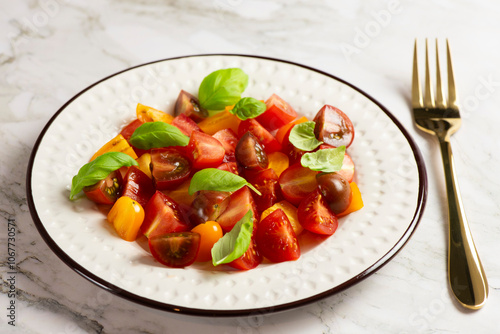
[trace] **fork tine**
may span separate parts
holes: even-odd
[[[436,92],[436,106],[439,108],[443,108],[444,110],[447,106],[446,105],[446,99],[445,101],[442,85],[441,78],[441,74],[439,58],[438,45],[438,41],[436,38]]]
[[[417,49],[417,39],[415,39],[414,50],[413,64],[412,87],[412,107],[415,108],[423,108],[423,101],[420,83],[418,72]]]
[[[448,39],[446,40],[447,48],[447,61],[448,83],[448,99],[449,105],[451,108],[458,109],[457,95],[455,85],[453,70],[452,68],[451,55]]]
[[[435,108],[434,97],[432,86],[432,84],[430,74],[429,60],[428,47],[428,43],[426,38],[426,58],[425,63],[426,67],[425,72],[425,86],[424,103],[424,107],[427,108]]]

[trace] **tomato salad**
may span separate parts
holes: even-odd
[[[174,115],[140,104],[136,108],[137,118],[124,127],[119,134],[97,151],[72,180],[70,199],[74,200],[81,191],[91,200],[107,210],[107,218],[121,238],[132,242],[143,235],[148,239],[150,252],[157,261],[169,267],[185,267],[195,262],[211,261],[214,266],[224,264],[243,270],[255,268],[265,259],[274,263],[297,260],[300,256],[300,240],[303,233],[331,236],[338,228],[338,218],[363,207],[360,191],[353,180],[355,170],[353,161],[346,151],[354,140],[354,127],[347,115],[333,106],[325,105],[318,112],[312,121],[298,115],[291,105],[274,93],[264,102],[251,97],[240,97],[248,83],[248,77],[240,68],[217,70],[204,78],[200,85],[197,97],[182,90],[176,100]]]

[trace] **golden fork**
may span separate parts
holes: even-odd
[[[412,103],[414,120],[418,128],[423,131],[437,136],[440,145],[445,175],[449,216],[448,261],[448,277],[450,286],[457,300],[464,306],[471,309],[479,309],[484,305],[488,296],[488,283],[470,231],[461,198],[451,149],[450,136],[457,131],[461,124],[461,120],[457,103],[457,98],[452,67],[450,50],[448,40],[447,42],[448,101],[445,100],[441,80],[438,52],[438,43],[436,39],[436,100],[434,96],[430,75],[427,39],[426,45],[425,94],[422,96],[418,74],[417,55],[417,43],[415,39],[413,69],[412,92]]]

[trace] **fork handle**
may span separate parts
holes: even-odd
[[[482,307],[486,301],[489,292],[487,279],[479,257],[472,237],[463,206],[460,194],[450,142],[448,138],[440,139],[440,144],[446,183],[449,214],[449,228],[448,271],[448,277],[451,288],[459,302],[464,306],[471,309],[478,309]]]

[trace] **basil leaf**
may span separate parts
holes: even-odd
[[[212,262],[214,266],[226,263],[229,263],[239,258],[247,251],[250,244],[253,230],[252,210],[249,210],[242,219],[235,224],[231,231],[227,233],[214,244],[211,251],[212,257]]]
[[[345,146],[341,146],[337,148],[327,149],[321,149],[315,152],[306,153],[302,156],[301,161],[302,166],[310,168],[311,170],[329,173],[330,172],[335,172],[341,170],[346,149]]]
[[[72,182],[71,190],[69,198],[72,200],[76,194],[78,194],[84,187],[92,185],[104,179],[112,172],[124,166],[138,165],[135,159],[124,153],[118,152],[108,152],[100,156],[99,156],[92,161],[82,166],[79,171],[78,174],[73,177]]]
[[[251,118],[254,118],[262,114],[266,111],[266,104],[263,102],[251,97],[246,97],[241,99],[235,104],[233,108],[230,112],[238,117],[239,119],[244,120]]]
[[[191,195],[200,190],[210,190],[230,192],[236,191],[246,185],[260,196],[262,194],[257,189],[243,178],[230,172],[213,168],[206,168],[195,173],[192,178],[188,189],[189,195]]]
[[[315,127],[315,122],[311,121],[301,123],[294,126],[291,131],[289,137],[289,141],[297,148],[304,151],[312,151],[324,142],[318,140],[315,135],[314,131]]]
[[[152,148],[156,148],[172,146],[186,146],[189,141],[189,137],[185,135],[176,127],[164,122],[158,121],[156,122],[147,122],[138,127],[134,132],[129,140],[132,145],[137,148],[147,150]]]
[[[222,110],[227,106],[233,105],[239,101],[242,93],[248,85],[248,76],[240,68],[229,68],[215,71],[205,77],[199,87],[198,96],[199,102],[202,108],[209,110]]]

